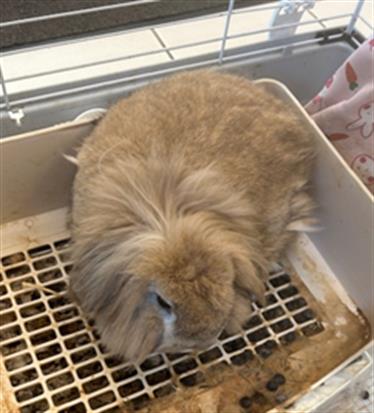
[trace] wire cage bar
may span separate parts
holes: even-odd
[[[4,101],[4,105],[5,109],[9,112],[11,110],[9,98],[7,91],[5,82],[2,69],[0,64],[0,78],[2,93]]]
[[[21,25],[39,22],[44,22],[49,20],[53,20],[61,18],[94,13],[130,7],[140,5],[159,2],[159,0],[134,0],[132,1],[127,1],[117,4],[93,7],[76,10],[71,11],[39,16],[37,16],[21,19],[14,20],[10,21],[0,22],[0,29],[8,27]]]
[[[226,42],[228,38],[229,29],[230,25],[231,18],[235,3],[235,0],[229,0],[229,5],[225,22],[224,30],[223,35],[220,52],[219,55],[219,63],[222,64],[225,50]]]
[[[184,69],[190,69],[208,65],[220,65],[240,57],[252,57],[287,48],[320,43],[324,28],[332,26],[336,22],[341,34],[352,35],[358,21],[370,28],[370,24],[361,16],[364,0],[358,0],[351,13],[343,13],[320,18],[311,11],[311,7],[305,7],[304,12],[307,18],[302,21],[298,19],[291,23],[259,28],[232,33],[234,16],[240,16],[247,12],[249,17],[258,12],[277,12],[286,6],[284,1],[275,3],[235,9],[235,0],[228,0],[226,11],[188,20],[194,22],[204,19],[210,20],[219,18],[223,19],[222,35],[185,42],[175,45],[168,45],[158,31],[169,27],[176,23],[169,22],[151,27],[147,27],[112,33],[95,34],[81,39],[67,39],[49,44],[26,47],[15,51],[11,50],[3,52],[0,62],[1,76],[1,92],[0,110],[6,112],[10,118],[13,108],[99,88],[124,83],[137,79],[146,79]],[[33,73],[11,75],[5,66],[8,58],[25,53],[42,51],[49,47],[67,46],[96,39],[102,39],[119,36],[129,33],[139,33],[145,29],[150,31],[160,47],[151,50],[122,54],[120,50],[115,56],[82,63],[39,70]],[[69,80],[71,74],[88,69],[100,68],[113,63],[122,63],[124,68],[112,75],[94,77],[73,81]],[[52,87],[42,87],[23,93],[13,91],[18,82],[31,81],[43,84],[44,80],[53,75],[65,75],[67,81]],[[202,56],[193,62],[177,56],[179,52],[209,46],[213,47],[217,43],[217,54],[210,53]],[[155,65],[138,69],[134,75],[134,70],[129,69],[127,63],[137,59],[153,58],[157,56],[166,57],[169,63]],[[70,13],[88,13],[140,4],[152,3],[159,0],[140,0],[133,2],[126,2],[98,7],[76,10]],[[66,12],[0,23],[0,28],[4,29],[8,26],[46,20],[66,16]],[[260,43],[250,41],[244,52],[242,47],[235,47],[230,44],[234,41],[254,38],[259,35],[267,36],[267,40]],[[286,29],[303,29],[304,33],[310,29],[309,35],[295,35],[279,40],[275,34]],[[345,25],[341,26],[341,20],[347,21]],[[315,31],[316,24],[321,30]]]
[[[365,0],[358,0],[357,4],[353,13],[351,17],[351,19],[346,29],[346,32],[350,35],[353,31],[356,23],[360,15]]]
[[[112,59],[100,60],[90,63],[52,70],[29,75],[16,77],[7,79],[7,83],[23,80],[60,73],[68,73],[75,70],[88,68],[105,64],[134,59],[136,58],[162,54],[162,53],[167,52],[171,59],[176,60],[172,53],[173,52],[199,46],[212,44],[217,42],[221,42],[221,48],[219,52],[218,63],[222,64],[225,59],[224,55],[226,42],[229,40],[239,39],[244,37],[253,36],[258,34],[269,33],[285,28],[305,26],[312,24],[312,22],[307,22],[295,23],[262,29],[246,32],[234,35],[229,35],[226,33],[226,29],[229,30],[229,20],[227,19],[225,23],[225,33],[223,37],[218,37],[204,41],[186,43],[178,46],[170,47],[166,46],[163,42],[162,49],[151,51],[116,57]],[[323,18],[318,21],[323,22],[332,21],[339,18],[347,18],[351,16],[350,14],[342,14],[332,17]]]

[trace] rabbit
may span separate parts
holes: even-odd
[[[252,301],[264,302],[266,279],[271,263],[281,258],[297,232],[308,226],[313,214],[314,203],[308,192],[315,153],[313,141],[291,110],[261,87],[244,78],[210,69],[177,74],[151,84],[114,104],[77,151],[78,170],[73,187],[72,230],[74,264],[70,282],[71,294],[84,311],[93,317],[104,345],[113,353],[138,363],[154,352],[196,351],[211,346],[222,331],[236,332],[250,314]]]

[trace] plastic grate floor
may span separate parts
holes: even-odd
[[[154,354],[140,365],[131,365],[108,354],[100,343],[100,338],[93,325],[68,298],[66,291],[69,271],[73,267],[69,257],[69,240],[65,239],[38,246],[27,251],[21,251],[1,259],[0,290],[0,309],[2,313],[0,327],[0,346],[4,366],[8,374],[16,403],[22,413],[33,413],[47,411],[55,411],[60,413],[101,412],[115,412],[125,403],[136,409],[142,407],[152,399],[162,397],[175,391],[176,386],[194,386],[202,381],[207,366],[223,363],[241,365],[255,358],[268,358],[277,347],[284,346],[294,341],[300,336],[311,336],[319,333],[324,329],[288,275],[280,267],[271,274],[267,286],[267,304],[264,309],[253,303],[254,313],[244,326],[242,333],[232,336],[223,333],[216,345],[194,356],[187,354]]]

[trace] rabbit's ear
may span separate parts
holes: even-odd
[[[106,311],[108,307],[112,306],[124,287],[132,278],[126,267],[126,262],[118,250],[118,244],[113,240],[97,240],[78,245],[74,255],[74,264],[72,273],[70,277],[70,289],[72,297],[82,308],[86,312],[93,316],[100,312]]]
[[[251,312],[251,301],[259,302],[261,305],[265,305],[265,284],[259,275],[259,271],[254,264],[243,255],[237,254],[233,259],[234,270],[235,272],[234,287],[235,297],[231,315],[225,328],[230,335],[238,332],[248,318]]]
[[[254,299],[264,305],[265,299],[265,294],[266,290],[264,282],[261,278],[260,273],[261,270],[254,265],[249,259],[243,257],[237,256],[233,260],[235,275],[234,287],[237,293],[242,296],[246,296],[250,299],[256,298]]]
[[[115,354],[119,354],[132,361],[141,361],[150,353],[156,349],[161,341],[163,332],[163,325],[159,315],[155,313],[153,304],[149,302],[150,281],[143,277],[135,275],[132,270],[133,263],[132,258],[136,257],[134,243],[131,251],[131,239],[123,241],[106,239],[90,242],[83,246],[79,245],[75,252],[75,266],[71,277],[70,288],[77,302],[86,313],[94,318],[103,343]]]

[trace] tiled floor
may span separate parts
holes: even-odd
[[[158,40],[149,29],[144,31],[92,39],[58,46],[46,47],[27,52],[14,54],[3,57],[2,65],[5,79],[16,79],[9,83],[9,93],[36,88],[40,80],[45,85],[63,83],[67,80],[71,81],[119,72],[125,69],[132,69],[170,61]],[[145,57],[135,57],[122,62],[120,57],[145,54],[152,52]],[[74,69],[67,71],[63,71],[70,68]],[[104,62],[102,65],[97,62]]]
[[[124,32],[108,35],[101,35],[78,42],[68,41],[64,43],[45,46],[18,53],[3,56],[0,61],[9,94],[55,85],[82,79],[88,79],[103,74],[109,74],[130,69],[140,68],[170,61],[170,59],[179,59],[216,51],[218,56],[225,23],[224,14],[175,23],[169,23],[156,28]],[[232,17],[230,24],[229,35],[237,35],[255,31],[253,35],[227,40],[226,48],[266,41],[269,35],[267,31],[276,2],[248,9],[239,9]],[[304,13],[301,21],[302,25],[296,29],[298,34],[348,23],[349,17],[325,21],[319,20],[352,13],[357,3],[355,0],[318,0],[310,12]],[[374,27],[374,0],[365,0],[362,17]],[[167,47],[178,47],[198,42],[210,42],[202,45],[177,49],[168,53],[163,50],[163,44]],[[374,31],[360,19],[356,26],[367,37]],[[93,62],[104,62],[93,66]],[[139,56],[150,52],[147,56]],[[135,55],[139,57],[127,58]]]

